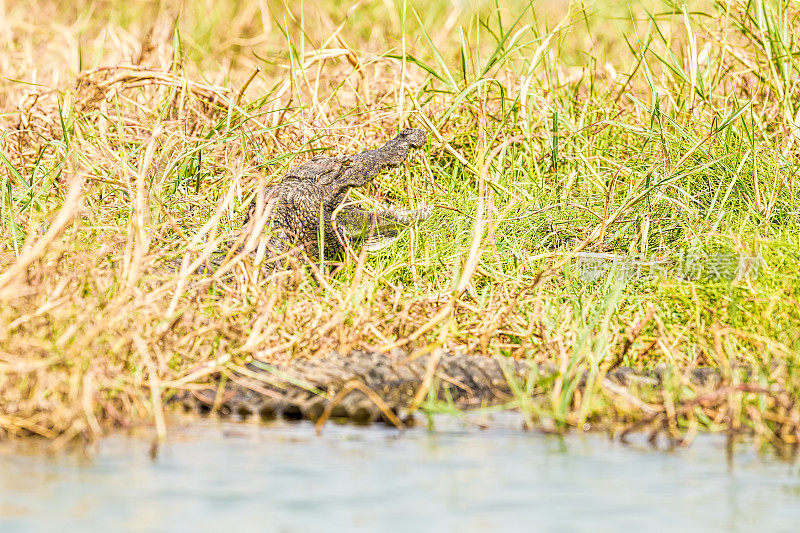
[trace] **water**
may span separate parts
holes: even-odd
[[[511,430],[411,430],[401,433],[393,429],[327,425],[322,436],[316,436],[310,424],[262,426],[205,421],[174,429],[154,461],[149,457],[150,440],[119,434],[102,441],[92,460],[71,455],[24,454],[0,447],[0,531],[351,531],[787,531],[800,531],[800,470],[797,465],[756,454],[743,446],[728,463],[722,438],[701,437],[688,449],[666,452],[622,445],[600,435],[557,437]]]

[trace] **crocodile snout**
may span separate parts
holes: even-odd
[[[409,145],[415,148],[419,148],[425,144],[427,137],[427,135],[424,130],[419,129],[415,128],[406,128],[400,132],[400,137],[404,140],[409,143]]]

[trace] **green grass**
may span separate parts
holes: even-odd
[[[240,4],[231,0],[171,9],[152,4],[42,2],[42,15],[32,26],[23,7],[8,6],[4,26],[14,48],[3,61],[0,103],[0,372],[0,434],[38,434],[64,442],[157,415],[160,395],[202,365],[237,364],[252,357],[270,362],[356,347],[454,350],[529,359],[561,369],[556,380],[518,384],[520,405],[534,422],[549,419],[564,428],[611,420],[627,426],[639,420],[677,435],[731,427],[753,431],[763,442],[798,443],[798,361],[800,213],[795,179],[800,139],[798,9],[789,2],[630,3],[599,2],[542,8],[536,3],[372,2],[353,9],[345,2],[290,9],[276,2]],[[350,195],[368,205],[439,206],[430,220],[374,256],[290,272],[267,284],[251,270],[219,284],[164,272],[163,259],[213,250],[213,241],[235,236],[254,191],[316,152],[349,153],[375,146],[406,125],[427,128],[432,141],[403,168]],[[740,280],[693,279],[669,270],[658,277],[621,282],[613,275],[589,284],[576,274],[575,252],[596,252],[644,258],[700,258],[723,254],[761,255],[760,273]],[[603,388],[603,374],[617,364],[646,370],[663,363],[677,367],[674,386],[638,395],[658,416]],[[678,374],[700,364],[722,368],[728,393],[707,400]],[[81,191],[80,200],[66,200],[72,186]],[[591,375],[587,388],[576,386],[586,370]]]

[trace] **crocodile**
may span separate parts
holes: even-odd
[[[263,198],[255,197],[249,206],[239,242],[249,241],[244,247],[250,255],[278,259],[266,262],[273,265],[293,251],[303,251],[311,257],[319,257],[321,252],[327,257],[340,257],[348,247],[361,244],[372,250],[385,246],[396,240],[402,230],[412,224],[426,220],[431,215],[431,208],[368,211],[347,201],[348,190],[370,184],[382,170],[399,166],[404,162],[412,148],[421,148],[428,138],[422,129],[407,128],[379,148],[363,151],[357,154],[331,157],[318,156],[292,169],[277,183],[267,188]],[[255,234],[260,241],[247,238]]]
[[[332,352],[324,357],[297,361],[275,366],[254,362],[243,366],[220,370],[209,383],[178,392],[171,401],[189,412],[206,413],[213,411],[225,417],[243,418],[256,417],[263,419],[314,420],[329,416],[363,424],[378,422],[396,424],[409,422],[409,408],[432,395],[438,400],[449,402],[463,410],[506,403],[515,399],[512,384],[523,385],[530,379],[557,376],[556,367],[535,365],[529,361],[442,352],[413,357],[399,350],[391,354],[355,350],[347,354]],[[662,383],[666,368],[647,373],[620,366],[603,377],[605,387],[615,390],[633,385],[656,387]],[[722,377],[716,369],[701,367],[689,372],[688,379],[703,386],[718,387]],[[588,376],[583,375],[580,380],[583,387]]]

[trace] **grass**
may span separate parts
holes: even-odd
[[[33,21],[28,7],[6,3],[0,20],[0,36],[12,50],[0,58],[0,408],[0,436],[40,435],[60,446],[139,421],[154,421],[163,433],[162,395],[207,379],[209,371],[255,358],[270,363],[353,348],[445,350],[523,358],[560,368],[556,379],[514,385],[531,423],[549,419],[562,429],[609,423],[662,430],[677,438],[703,430],[753,433],[758,442],[794,447],[800,436],[798,344],[800,217],[795,179],[800,151],[798,8],[788,1],[558,4],[430,1],[288,6],[272,1],[249,3],[221,0],[172,8],[163,3],[39,2]],[[162,266],[166,258],[203,255],[236,233],[254,192],[315,152],[348,153],[375,146],[406,126],[425,127],[432,141],[403,168],[350,195],[368,205],[439,206],[431,220],[375,255],[296,269],[266,282],[250,269],[225,282],[171,275]],[[578,274],[576,253],[670,259],[672,266],[657,276],[629,279],[611,274],[589,283]],[[615,365],[650,370],[663,363],[674,369],[666,389],[621,396],[603,386],[602,376]],[[736,279],[686,273],[687,265],[707,266],[712,257],[760,256],[759,274]],[[699,364],[721,368],[725,387],[710,393],[690,384],[683,373]]]

